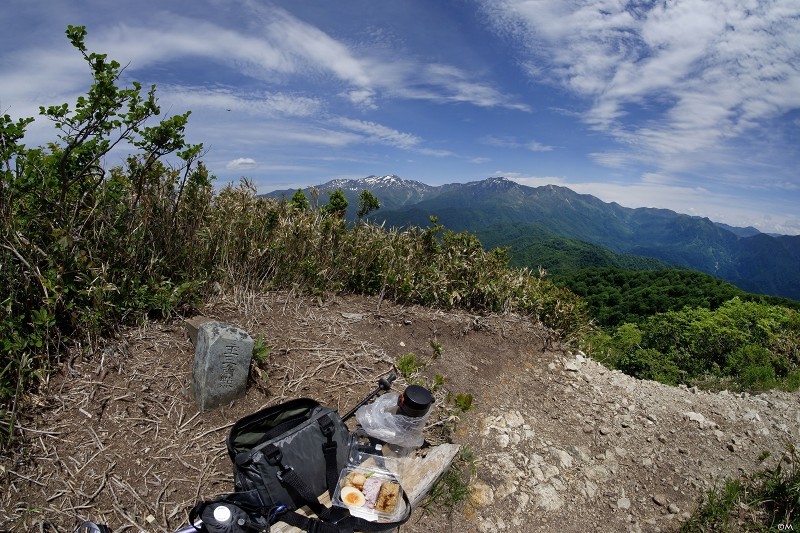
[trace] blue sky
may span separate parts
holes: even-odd
[[[206,146],[204,161],[222,184],[248,176],[261,192],[321,183],[335,178],[393,174],[434,185],[504,176],[529,185],[557,184],[630,207],[661,207],[771,232],[800,234],[800,2],[796,0],[492,0],[300,1],[174,0],[101,1],[5,0],[0,5],[0,112],[16,117],[36,116],[39,105],[71,103],[89,87],[88,71],[63,34],[68,24],[87,26],[89,48],[126,64],[125,80],[156,84],[162,110],[169,115],[192,110],[187,137]],[[28,144],[41,144],[54,138],[53,126],[40,119],[29,129]],[[112,154],[105,164],[118,165],[123,154]]]

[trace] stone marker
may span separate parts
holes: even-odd
[[[214,321],[208,321],[199,325],[193,367],[191,391],[198,407],[202,412],[228,403],[245,394],[254,343],[253,339],[243,330],[230,324]]]
[[[197,338],[199,329],[202,324],[214,320],[211,318],[200,315],[190,318],[184,320],[185,332],[186,336],[193,346],[197,346]]]

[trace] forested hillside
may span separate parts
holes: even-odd
[[[625,322],[640,323],[652,315],[668,311],[678,311],[688,306],[713,310],[734,297],[746,301],[757,301],[799,310],[800,302],[784,298],[759,295],[749,293],[731,284],[697,271],[673,269],[645,270],[629,270],[617,268],[589,268],[585,269],[564,270],[553,276],[554,280],[582,297],[587,303],[590,315],[603,327],[617,326]]]
[[[707,388],[758,391],[778,387],[795,391],[800,385],[800,313],[785,307],[733,298],[713,310],[703,307],[686,307],[678,311],[669,311],[655,314],[635,324],[625,323],[607,332],[598,331],[587,344],[595,356],[633,376],[672,384],[685,383],[699,385]]]
[[[611,267],[635,270],[665,269],[671,266],[667,263],[658,259],[630,254],[617,254],[601,246],[584,241],[563,237],[539,223],[526,223],[510,224],[497,224],[475,230],[475,234],[481,239],[487,249],[498,247],[508,247],[511,265],[519,267],[525,267],[537,270],[542,267],[548,274],[555,276],[579,269],[598,267]]]

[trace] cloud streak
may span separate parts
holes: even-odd
[[[373,142],[403,149],[410,149],[416,147],[421,142],[420,138],[412,134],[401,132],[374,122],[364,121],[345,118],[340,118],[335,122],[345,128],[364,135],[364,139],[368,142]]]
[[[553,146],[546,145],[536,140],[531,140],[526,142],[520,141],[515,137],[505,136],[487,135],[480,139],[481,144],[498,147],[516,149],[523,148],[533,152],[550,152],[554,150]]]
[[[749,2],[738,0],[680,0],[639,5],[617,0],[544,0],[532,3],[521,0],[487,0],[483,5],[495,30],[523,44],[526,53],[521,59],[526,71],[541,81],[562,86],[591,102],[582,119],[594,129],[610,134],[627,149],[615,155],[615,166],[624,158],[634,163],[660,164],[678,156],[690,157],[698,165],[708,150],[731,158],[732,141],[753,128],[769,128],[772,119],[800,106],[800,4],[792,0]]]

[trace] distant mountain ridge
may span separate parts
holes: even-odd
[[[351,207],[358,205],[358,195],[364,190],[368,190],[377,196],[381,204],[382,209],[387,210],[395,209],[417,203],[423,200],[435,197],[440,192],[441,187],[427,185],[418,181],[403,179],[395,175],[376,176],[372,175],[367,177],[358,179],[335,179],[319,185],[303,188],[310,200],[314,188],[321,193],[319,199],[321,204],[327,203],[327,194],[341,188]],[[275,190],[264,195],[268,197],[279,198],[284,197],[289,199],[298,189]],[[354,218],[357,207],[348,210],[349,215]]]
[[[507,226],[516,246],[525,246],[525,239],[512,229],[521,225],[533,225],[540,230],[531,232],[531,242],[542,228],[553,234],[603,247],[617,254],[641,256],[712,274],[750,292],[782,296],[800,301],[800,236],[773,236],[759,232],[753,228],[735,228],[703,218],[655,208],[628,208],[555,185],[529,187],[502,177],[495,177],[480,181],[432,186],[394,176],[371,176],[356,180],[335,180],[316,187],[323,192],[341,188],[355,211],[361,189],[371,190],[379,199],[383,207],[370,218],[391,226],[428,226],[430,215],[435,215],[444,226],[455,231],[473,231],[484,235],[490,227],[494,246],[510,242],[502,240],[503,226]],[[289,198],[296,190],[270,192],[268,196]],[[320,194],[320,203],[324,203],[326,196]]]

